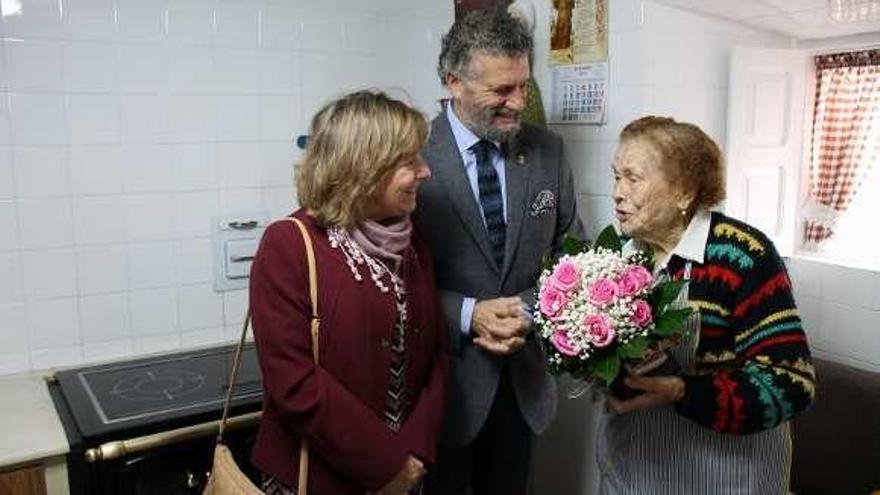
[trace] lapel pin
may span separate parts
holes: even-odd
[[[525,156],[522,154],[517,154],[516,159],[517,164],[523,166],[521,165],[525,165]]]

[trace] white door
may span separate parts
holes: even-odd
[[[802,144],[804,135],[806,90],[810,60],[806,51],[736,47],[732,52],[729,91],[727,137],[727,190],[726,213],[758,228],[770,237],[782,255],[789,255],[793,251],[798,224],[796,210],[800,188],[800,170],[803,159]]]

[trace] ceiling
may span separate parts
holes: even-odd
[[[880,0],[679,0],[655,0],[660,3],[686,10],[727,19],[800,39],[827,38],[874,32],[880,35]]]

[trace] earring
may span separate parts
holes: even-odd
[[[680,214],[682,217],[686,217],[687,215],[687,211],[686,209],[682,209],[680,210]]]

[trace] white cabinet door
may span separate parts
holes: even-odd
[[[768,235],[783,255],[791,254],[794,246],[798,224],[796,211],[800,188],[806,93],[805,89],[810,69],[809,57],[805,51],[737,47],[732,51],[729,91],[727,137],[727,190],[726,213],[754,225]]]

